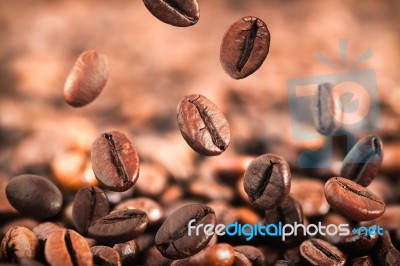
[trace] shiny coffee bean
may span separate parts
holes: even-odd
[[[351,219],[361,221],[374,219],[382,215],[385,210],[385,204],[381,199],[364,187],[348,179],[340,177],[333,177],[326,182],[325,187],[325,195],[328,202],[335,211],[342,214]]]
[[[253,160],[249,165],[244,176],[244,188],[252,204],[257,207],[264,210],[272,209],[279,205],[286,197],[289,193],[291,184],[291,174],[289,166],[285,160],[280,156],[273,154],[264,154]]]
[[[146,212],[149,224],[153,224],[158,222],[163,218],[164,214],[163,208],[162,208],[160,204],[150,198],[142,197],[137,197],[139,198],[130,199],[123,201],[116,206],[115,206],[114,210],[133,209],[138,209],[143,211]]]
[[[178,1],[174,0],[143,0],[146,7],[153,15],[161,21],[168,24],[179,27],[184,27],[191,26],[197,23],[199,19],[199,7],[197,1],[195,0]]]
[[[328,83],[323,83],[318,86],[318,91],[317,95],[313,99],[313,103],[312,107],[313,117],[314,123],[318,132],[323,135],[333,135],[340,128],[342,120],[343,113],[339,104],[339,99],[333,92],[332,88],[332,84]]]
[[[376,261],[378,265],[392,266],[396,265],[400,265],[400,251],[396,249],[393,245],[391,238],[388,231],[384,231],[383,236],[380,236],[374,248],[373,257],[374,255],[374,261]]]
[[[130,240],[130,241],[122,243],[116,244],[112,248],[117,251],[120,257],[122,265],[134,265],[136,262],[139,256],[139,247],[136,241],[134,240]]]
[[[125,134],[118,131],[112,131],[100,135],[94,142],[92,146],[91,157],[93,169],[97,179],[107,188],[110,190],[119,192],[126,191],[134,185],[139,175],[139,157],[132,143]]]
[[[95,265],[110,266],[122,266],[120,256],[116,250],[107,246],[95,246],[91,248],[91,251],[93,255],[93,261]]]
[[[300,246],[300,253],[302,260],[305,265],[325,266],[340,265],[345,265],[346,261],[346,257],[339,249],[325,241],[318,239],[314,238],[304,241]]]
[[[363,253],[367,252],[373,248],[373,247],[376,243],[379,237],[378,233],[374,235],[368,234],[363,230],[362,230],[361,234],[351,234],[343,238],[338,245],[339,248],[345,251],[347,251],[355,253]]]
[[[79,56],[67,78],[64,88],[64,100],[70,105],[74,107],[82,107],[92,102],[102,91],[107,81],[109,74],[109,66],[107,57],[103,54],[91,50],[84,52]]]
[[[31,216],[38,219],[45,219],[54,216],[59,213],[62,207],[63,199],[61,192],[52,182],[47,179],[40,176],[32,175],[21,175],[15,177],[10,180],[6,188],[6,194],[7,198],[13,207],[23,214]]]
[[[81,188],[76,194],[73,205],[72,214],[72,218],[75,226],[78,232],[84,235],[86,235],[89,227],[91,223],[100,218],[107,215],[109,212],[109,203],[106,194],[99,188],[91,186]]]
[[[220,61],[225,72],[235,79],[243,79],[256,71],[262,64],[266,58],[269,51],[271,37],[266,24],[261,19],[250,16],[242,18],[234,23],[227,31],[224,36],[221,44],[220,53]]]
[[[365,256],[357,258],[353,260],[352,260],[350,265],[353,266],[372,266],[374,265],[372,260],[370,256]]]
[[[48,238],[45,245],[45,250],[44,252],[47,263],[53,266],[63,265],[68,266],[93,266],[93,260],[92,253],[90,247],[85,238],[80,235],[76,232],[69,229],[63,230],[58,230],[52,233]]]
[[[231,245],[223,243],[213,245],[190,257],[172,262],[171,266],[201,266],[199,265],[210,266],[216,265],[223,266],[229,266],[233,265],[235,258],[235,251]]]
[[[116,211],[95,221],[89,226],[88,231],[88,235],[93,238],[102,243],[113,244],[125,242],[133,239],[143,233],[147,226],[148,222],[147,216],[145,212],[137,209],[131,210],[126,209]]]
[[[199,230],[199,234],[197,236],[194,231],[189,232],[189,223],[194,219],[193,225],[205,224],[204,226],[211,224],[215,226],[216,219],[214,211],[208,206],[197,204],[192,204],[181,207],[168,218],[159,229],[155,237],[155,243],[157,248],[163,256],[172,259],[182,259],[193,255],[197,253],[205,247],[211,239],[212,235],[206,235],[203,230]]]
[[[266,265],[266,260],[263,253],[257,248],[253,246],[247,245],[241,245],[243,246],[238,246],[234,247],[234,250],[237,252],[241,253],[247,257],[249,259],[253,266],[261,266]]]
[[[345,178],[347,178],[365,187],[369,185],[372,181],[378,172],[383,158],[383,146],[382,142],[379,137],[375,136],[369,136],[363,138],[356,143],[347,155],[343,162],[340,175]]]
[[[230,130],[228,122],[223,113],[219,110],[217,106],[204,96],[197,94],[193,94],[187,96],[179,102],[177,109],[177,119],[179,128],[182,135],[185,140],[192,149],[201,154],[209,156],[218,155],[227,149],[230,142]]]
[[[39,250],[39,241],[34,233],[30,230],[24,227],[20,226],[15,226],[8,231],[3,238],[1,242],[0,251],[0,261],[12,262],[16,263],[22,258],[27,258],[34,259],[38,256]]]
[[[63,227],[62,226],[52,222],[45,222],[40,224],[39,224],[32,229],[33,233],[37,236],[38,240],[44,243],[53,232],[57,230],[63,229]]]

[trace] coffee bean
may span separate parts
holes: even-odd
[[[155,239],[155,243],[157,248],[163,256],[172,259],[182,259],[193,255],[197,253],[205,247],[211,239],[212,235],[205,235],[204,230],[200,230],[198,235],[192,230],[190,233],[188,228],[190,220],[195,220],[193,225],[197,225],[201,224],[206,225],[211,224],[215,226],[216,219],[214,211],[208,206],[197,204],[190,204],[182,207],[176,211],[165,221],[156,234]]]
[[[351,262],[351,266],[372,266],[374,265],[372,260],[370,256],[362,256],[364,257],[360,257],[355,259]]]
[[[343,113],[339,104],[339,98],[334,93],[332,89],[332,84],[328,83],[323,83],[318,86],[318,91],[317,95],[313,99],[313,103],[312,110],[314,123],[316,127],[317,131],[323,135],[334,135],[341,125]]]
[[[251,16],[247,16],[242,18],[231,25],[225,34],[222,41],[220,51],[220,61],[225,72],[235,79],[243,79],[256,71],[262,64],[266,58],[269,51],[271,37],[266,24],[259,18]]]
[[[7,198],[13,207],[23,214],[31,216],[38,219],[45,219],[54,216],[59,213],[62,207],[63,199],[62,195],[58,188],[53,183],[47,179],[36,175],[21,175],[15,177],[10,180],[6,188],[6,192]]]
[[[374,219],[382,215],[385,210],[385,204],[381,199],[364,187],[348,179],[340,177],[333,177],[326,182],[325,187],[325,195],[328,202],[335,211],[342,214],[351,219],[361,221]]]
[[[123,265],[132,265],[136,264],[136,262],[139,256],[139,247],[135,240],[131,240],[129,241],[124,243],[114,244],[113,249],[117,251],[120,256],[122,264]]]
[[[373,235],[366,233],[363,229],[360,234],[351,234],[343,238],[338,245],[342,250],[360,254],[360,253],[364,253],[367,252],[373,248],[379,237],[379,235],[377,234]]]
[[[274,266],[291,266],[291,263],[289,261],[283,260],[277,260],[274,264]]]
[[[93,238],[100,242],[109,244],[113,244],[125,242],[133,239],[143,233],[147,226],[148,222],[147,216],[145,212],[137,209],[131,210],[125,209],[127,210],[120,210],[113,212],[108,215],[101,218],[95,221],[89,226],[88,231],[88,235]]]
[[[197,23],[199,19],[199,8],[198,4],[196,0],[188,0],[184,1],[170,0],[143,0],[146,7],[153,15],[161,21],[168,24],[179,27],[184,27],[191,26]]]
[[[155,246],[154,246],[147,250],[147,251],[145,256],[144,256],[142,264],[148,266],[168,266],[171,264],[172,260],[169,259],[162,256]]]
[[[192,94],[181,100],[177,108],[177,119],[180,131],[185,140],[192,149],[201,154],[209,156],[218,155],[227,149],[230,142],[230,131],[228,122],[222,112],[217,107],[217,106],[204,96],[197,94]]]
[[[252,262],[243,254],[239,252],[235,251],[234,254],[235,256],[233,265],[236,266],[252,266]]]
[[[289,262],[290,262],[291,265],[299,265],[300,263],[300,255],[299,246],[293,246],[295,247],[291,247],[285,250],[282,255],[285,260]]]
[[[258,246],[257,248],[263,253],[265,258],[266,258],[266,265],[273,265],[275,261],[279,259],[281,257],[280,250],[274,247],[270,246]]]
[[[36,226],[32,229],[33,233],[37,236],[38,240],[42,242],[42,243],[46,242],[48,238],[54,231],[62,229],[61,230],[64,228],[62,226],[52,222],[45,222]]]
[[[107,246],[95,246],[91,248],[91,251],[93,255],[93,260],[95,265],[108,266],[121,266],[121,261],[120,256],[116,250]]]
[[[141,194],[147,196],[158,197],[167,187],[168,178],[168,174],[164,168],[156,164],[144,163],[140,163],[140,177],[137,181],[135,185],[135,190]]]
[[[360,225],[369,226],[379,225],[387,230],[395,230],[399,228],[398,223],[399,220],[400,222],[400,205],[390,205],[386,206],[385,211],[381,217],[380,215],[377,219],[366,222],[361,222]]]
[[[109,203],[106,194],[99,188],[92,186],[84,187],[79,190],[78,191],[75,196],[72,212],[72,218],[75,226],[78,232],[84,235],[86,235],[89,227],[91,223],[100,218],[107,215],[109,212]]]
[[[224,243],[213,245],[190,257],[172,262],[171,266],[187,266],[206,265],[210,265],[229,266],[233,265],[235,258],[235,252],[232,246]]]
[[[253,266],[261,266],[266,265],[266,260],[263,253],[257,248],[253,246],[247,245],[241,245],[243,246],[238,246],[234,247],[234,250],[246,256],[251,262]]]
[[[93,166],[93,170],[98,180],[107,188],[111,190],[120,192],[125,191],[132,187],[135,183],[139,174],[139,157],[133,145],[126,135],[118,131],[112,131],[100,135],[94,142],[92,146],[91,157]]]
[[[70,105],[74,107],[81,107],[88,104],[98,97],[105,85],[108,79],[109,71],[108,59],[105,55],[92,50],[84,52],[79,56],[67,78],[64,88],[64,100]]]
[[[346,261],[346,256],[338,249],[334,246],[322,240],[314,238],[315,239],[310,239],[303,242],[300,246],[300,254],[303,261],[306,265],[319,265],[323,266],[340,265],[345,265]]]
[[[142,197],[137,197],[139,198],[130,199],[123,201],[116,206],[115,206],[114,210],[133,209],[138,209],[143,211],[146,212],[149,224],[153,224],[158,222],[163,218],[164,214],[163,208],[162,208],[160,204],[150,198]]]
[[[48,238],[45,245],[45,256],[47,263],[53,266],[63,265],[68,266],[89,266],[93,265],[93,259],[91,250],[89,245],[85,239],[75,231],[68,229],[63,230],[58,230],[52,233]]]
[[[22,258],[26,258],[35,259],[39,252],[39,241],[34,233],[30,230],[24,227],[20,226],[15,226],[8,231],[5,235],[1,242],[0,251],[0,261],[12,262],[16,263]]]
[[[322,221],[322,226],[326,227],[332,224],[338,227],[342,224],[350,224],[350,221],[342,216],[336,213],[330,213],[324,217]],[[344,237],[339,234],[332,234],[334,235],[328,234],[322,234],[317,237],[319,237],[328,242],[332,244],[337,245],[343,238]]]
[[[230,205],[223,201],[213,201],[206,204],[213,209],[215,213],[216,219],[216,224],[221,224],[228,225],[238,220],[238,216],[236,210]]]
[[[189,190],[192,195],[207,200],[223,200],[227,202],[229,202],[233,200],[235,196],[233,191],[231,188],[224,185],[213,180],[211,181],[198,180],[200,179],[196,180],[193,180],[189,185]]]
[[[347,178],[365,187],[369,185],[372,181],[378,172],[383,158],[383,147],[382,142],[379,137],[375,136],[367,136],[358,141],[353,147],[347,155],[343,162],[340,175],[345,178]]]
[[[392,243],[391,238],[388,232],[384,231],[382,236],[380,236],[377,243],[374,248],[374,259],[377,263],[379,265],[391,266],[400,265],[400,251],[395,248]]]
[[[22,218],[14,220],[0,227],[0,238],[4,235],[12,228],[16,226],[21,226],[31,230],[40,223],[37,222],[37,221],[30,218]]]
[[[246,171],[244,177],[244,188],[252,204],[257,207],[264,210],[272,209],[279,205],[286,197],[290,190],[291,182],[291,174],[289,166],[283,158],[274,154],[265,154],[258,157],[251,162]]]

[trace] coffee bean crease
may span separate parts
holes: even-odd
[[[195,24],[196,23],[198,19],[197,18],[192,16],[182,8],[181,7],[178,2],[180,1],[172,0],[160,0],[163,4],[167,6],[170,10],[177,12],[178,14],[182,16],[193,24]]]
[[[69,230],[66,230],[64,237],[64,241],[66,245],[68,253],[70,256],[72,262],[74,266],[79,266],[79,264],[77,256],[75,252],[75,250],[72,243]]]
[[[270,160],[270,163],[267,168],[264,172],[263,177],[263,181],[259,183],[259,185],[254,194],[255,195],[250,196],[251,201],[253,201],[260,197],[262,195],[266,188],[270,180],[273,170],[274,165],[278,164]]]
[[[360,191],[353,188],[342,182],[337,179],[336,178],[336,182],[346,190],[347,190],[359,196],[367,198],[378,203],[382,205],[384,205],[385,204],[381,201],[377,200],[367,191]]]
[[[124,163],[122,162],[118,153],[119,152],[116,147],[112,134],[105,133],[104,136],[107,140],[110,148],[111,157],[117,169],[119,176],[121,176],[124,184],[129,183],[129,179],[127,175],[127,172],[124,166]]]
[[[252,52],[259,27],[257,24],[258,23],[258,19],[256,18],[250,21],[243,19],[246,22],[251,22],[251,26],[249,30],[242,31],[248,33],[244,42],[244,46],[238,62],[237,67],[237,68],[240,73],[250,57],[251,53]]]
[[[335,260],[336,261],[340,261],[341,259],[340,257],[333,253],[332,252],[332,251],[326,248],[322,245],[320,244],[316,241],[312,239],[313,240],[310,240],[311,243],[326,256],[331,259]]]

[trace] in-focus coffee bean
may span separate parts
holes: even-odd
[[[27,258],[34,259],[38,256],[39,250],[39,241],[35,234],[30,230],[24,227],[20,226],[15,226],[8,231],[3,238],[1,242],[0,249],[0,261],[12,262],[16,263],[22,258]]]
[[[257,207],[264,210],[272,209],[279,205],[286,197],[289,193],[291,185],[291,174],[289,166],[285,160],[280,156],[273,154],[264,154],[253,160],[249,165],[244,176],[244,188],[252,204]]]
[[[243,79],[256,71],[262,64],[266,58],[269,51],[270,43],[270,33],[265,23],[259,18],[251,16],[246,16],[232,24],[225,34],[222,41],[220,51],[220,61],[225,72],[235,79]]]
[[[120,256],[117,251],[110,247],[106,246],[93,246],[91,249],[93,256],[93,260],[95,265],[114,266],[122,266]]]
[[[320,239],[313,238],[305,241],[300,245],[300,255],[304,264],[307,265],[317,265],[324,266],[341,265],[345,265],[346,261],[346,257],[344,253],[339,250],[339,249],[332,245],[327,242]]]
[[[158,230],[155,237],[155,244],[160,253],[167,258],[174,259],[182,259],[194,255],[203,249],[211,239],[213,235],[206,235],[204,230],[199,230],[198,236],[193,229],[190,236],[188,227],[191,220],[195,221],[191,224],[194,226],[201,224],[205,225],[210,224],[215,225],[216,219],[214,211],[209,206],[198,204],[190,204],[180,208],[171,215],[169,217]]]
[[[352,148],[345,158],[342,166],[340,175],[353,181],[361,185],[366,187],[371,183],[378,172],[383,158],[383,146],[382,142],[379,137],[375,136],[368,136],[359,140]]]
[[[230,142],[230,130],[228,122],[222,112],[217,107],[217,106],[204,96],[197,94],[193,94],[187,96],[179,102],[177,109],[177,119],[180,131],[185,140],[192,149],[201,154],[211,156],[220,154],[227,149]]]
[[[110,190],[119,192],[126,191],[134,185],[139,175],[139,157],[132,143],[125,134],[118,131],[111,131],[100,135],[94,142],[92,146],[91,155],[93,170],[100,183]]]
[[[385,210],[385,205],[382,199],[375,195],[364,187],[348,179],[340,177],[333,177],[326,182],[325,187],[325,195],[328,202],[333,209],[351,219],[361,221],[365,221],[374,219],[382,215]]]
[[[109,74],[109,67],[108,60],[106,56],[93,50],[83,52],[80,55],[67,78],[64,88],[64,100],[70,105],[74,107],[81,107],[86,105],[93,101],[102,91],[107,81]]]
[[[13,207],[23,214],[31,216],[38,219],[45,219],[54,216],[60,212],[62,207],[63,199],[61,192],[51,181],[43,177],[34,175],[22,175],[14,177],[10,180],[6,187],[6,194],[7,198]]]
[[[184,27],[191,26],[197,23],[199,19],[199,8],[198,4],[196,0],[187,0],[183,1],[169,0],[143,0],[146,7],[153,15],[161,21],[168,24],[179,27]]]

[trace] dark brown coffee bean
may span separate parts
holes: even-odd
[[[322,240],[314,238],[309,240],[304,241],[300,246],[300,254],[303,261],[306,265],[324,266],[341,265],[345,265],[346,261],[346,256],[338,249],[334,246]]]
[[[67,78],[64,88],[64,100],[70,105],[74,107],[81,107],[86,105],[93,101],[100,94],[108,79],[109,71],[108,59],[105,55],[92,50],[84,52],[79,56],[68,77]]]
[[[22,175],[14,177],[10,180],[6,188],[6,194],[8,199],[12,206],[22,213],[38,219],[48,218],[54,216],[59,213],[62,207],[63,199],[62,195],[58,188],[53,183],[47,179],[36,175]]]
[[[139,157],[133,145],[126,135],[118,131],[112,131],[100,135],[94,142],[92,146],[91,157],[94,172],[100,183],[110,190],[119,192],[126,191],[134,185],[139,175]]]
[[[299,265],[300,263],[300,255],[299,246],[295,246],[290,248],[289,248],[284,251],[282,255],[285,260],[289,262],[293,265]]]
[[[114,210],[133,209],[138,209],[143,211],[146,212],[149,224],[153,224],[158,222],[163,218],[164,214],[163,208],[162,208],[160,204],[150,198],[142,197],[137,197],[139,198],[129,199],[124,201],[115,206]]]
[[[95,265],[106,266],[121,266],[121,261],[120,256],[116,250],[107,246],[95,246],[91,248],[91,251],[93,255],[93,260]]]
[[[383,214],[385,210],[385,204],[381,199],[364,187],[348,179],[340,177],[334,177],[329,179],[325,185],[325,195],[328,202],[333,209],[351,219],[362,221],[375,219]]]
[[[141,264],[148,266],[168,266],[171,264],[172,260],[169,259],[162,256],[155,246],[154,246],[147,250],[147,251],[143,259],[143,263]]]
[[[57,230],[63,229],[63,227],[62,226],[52,222],[45,222],[35,226],[32,230],[33,232],[42,243],[44,243],[53,232]]]
[[[235,258],[235,252],[232,246],[224,243],[213,245],[190,257],[172,262],[171,266],[198,266],[202,265],[207,266],[215,265],[224,266],[229,266],[233,265]]]
[[[47,263],[53,266],[63,265],[68,266],[93,266],[93,260],[92,253],[90,247],[85,238],[80,235],[76,232],[69,229],[64,230],[58,230],[52,233],[48,238],[45,245],[45,256]]]
[[[244,188],[249,197],[251,203],[257,207],[264,210],[272,209],[279,205],[286,197],[289,193],[291,185],[291,174],[289,166],[283,158],[274,154],[266,154],[258,157],[249,164],[244,176]]]
[[[317,95],[313,99],[313,104],[312,108],[314,124],[315,124],[317,131],[323,135],[333,135],[340,128],[343,113],[339,105],[339,99],[333,92],[332,88],[332,84],[328,83],[323,83],[318,86],[318,91]]]
[[[234,23],[227,31],[224,36],[221,44],[220,53],[220,61],[225,72],[235,79],[241,79],[246,77],[255,72],[262,64],[266,58],[269,51],[271,37],[266,24],[260,19],[252,16],[248,16],[242,18]]]
[[[180,131],[185,140],[192,149],[201,154],[209,156],[222,154],[222,152],[226,150],[230,142],[230,131],[228,122],[222,112],[217,107],[217,106],[204,96],[197,94],[192,94],[181,100],[177,108],[177,119]]]
[[[250,260],[253,266],[262,266],[266,265],[266,260],[263,253],[257,248],[253,246],[247,245],[241,245],[243,246],[238,246],[234,247],[235,251],[236,251],[243,254],[244,255]]]
[[[146,7],[153,15],[161,21],[168,24],[179,27],[184,27],[191,26],[197,23],[199,19],[199,8],[198,4],[196,0],[188,0],[184,1],[174,0],[143,0]]]
[[[193,226],[197,226],[201,224],[206,225],[211,224],[215,226],[216,219],[214,211],[208,206],[197,204],[192,204],[181,207],[168,218],[159,229],[155,237],[155,243],[157,248],[161,253],[164,256],[171,259],[182,259],[196,254],[206,246],[212,237],[212,235],[205,234],[204,230],[199,230],[198,236],[194,230],[189,231],[189,223],[192,223]]]
[[[143,233],[147,226],[148,222],[147,216],[145,212],[137,209],[131,210],[126,209],[116,211],[95,221],[89,226],[88,233],[89,236],[103,243],[113,244],[125,242],[133,239]]]
[[[15,226],[9,230],[3,238],[1,242],[0,251],[0,261],[13,262],[18,262],[22,258],[26,258],[35,259],[39,252],[39,241],[34,233],[30,230],[24,227],[20,226]]]
[[[233,265],[236,266],[252,266],[252,262],[243,254],[239,252],[236,251],[234,252],[235,256]]]
[[[400,265],[400,251],[395,248],[392,243],[391,238],[388,232],[384,231],[382,236],[380,236],[377,243],[374,248],[374,261],[375,261],[380,265],[391,266]]]
[[[374,265],[372,260],[370,256],[365,256],[357,258],[353,260],[352,259],[351,266],[372,266]]]
[[[379,235],[378,234],[372,235],[367,233],[363,230],[361,230],[360,234],[351,234],[343,238],[338,245],[339,248],[345,251],[353,252],[354,253],[358,253],[358,254],[367,252],[373,248],[379,237]]]
[[[347,155],[343,162],[340,175],[345,178],[347,178],[365,187],[369,185],[372,181],[378,172],[383,158],[383,146],[382,142],[379,137],[375,136],[369,136],[363,138],[356,143]]]
[[[124,243],[114,244],[113,249],[117,251],[120,256],[122,264],[123,265],[134,265],[136,262],[139,256],[139,247],[135,240],[131,240],[129,241]],[[144,248],[142,251],[145,250]]]
[[[83,187],[76,193],[73,205],[72,214],[73,221],[76,228],[79,233],[86,235],[89,227],[91,223],[100,218],[107,215],[109,212],[109,203],[106,194],[99,188],[92,186],[87,187]]]
[[[263,253],[266,260],[266,265],[273,265],[275,261],[279,259],[281,257],[280,250],[274,247],[270,246],[258,246],[257,248]]]

